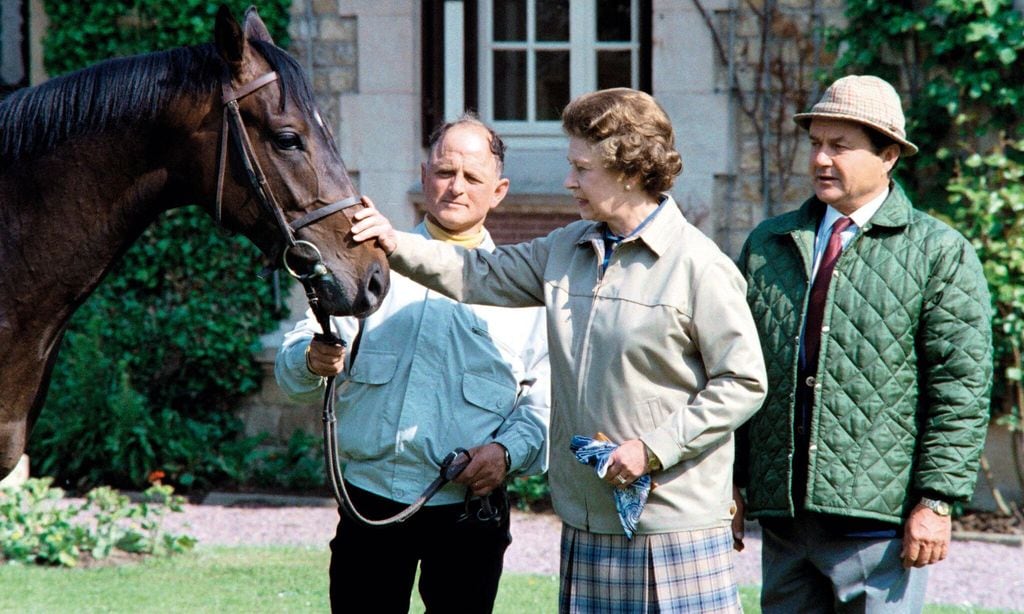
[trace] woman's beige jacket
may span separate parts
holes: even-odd
[[[682,215],[674,201],[667,194],[657,215],[637,234],[616,247],[603,274],[602,224],[579,221],[533,241],[497,248],[493,253],[462,249],[399,232],[398,246],[389,260],[396,271],[462,302],[511,306],[546,306],[552,395],[549,476],[555,510],[568,525],[595,533],[622,533],[610,487],[598,478],[593,469],[576,461],[568,446],[573,434],[593,436],[600,431],[617,442],[639,438],[656,454],[664,468],[651,476],[657,484],[640,519],[638,533],[672,532],[728,524],[732,513],[733,432],[761,406],[766,390],[765,369],[756,329],[747,305],[745,284],[732,261]]]

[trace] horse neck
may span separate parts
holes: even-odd
[[[0,305],[0,318],[26,323],[49,319],[46,329],[52,332],[56,323],[61,329],[75,309],[92,292],[116,261],[162,211],[186,203],[171,186],[171,171],[155,152],[165,149],[150,142],[156,136],[141,129],[135,134],[101,134],[75,138],[29,164],[4,170],[0,176],[0,195],[4,200],[5,213],[0,220],[0,231],[6,239],[0,250],[1,302],[7,297],[32,294],[32,302]]]

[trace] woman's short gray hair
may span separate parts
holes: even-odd
[[[596,143],[601,151],[605,168],[619,172],[626,176],[640,178],[644,190],[653,195],[670,189],[676,177],[682,170],[682,160],[674,145],[674,132],[667,114],[650,94],[627,88],[612,88],[585,94],[573,100],[562,112],[563,128],[569,135]]]

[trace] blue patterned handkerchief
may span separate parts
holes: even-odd
[[[631,540],[634,534],[637,523],[648,498],[651,486],[651,480],[650,475],[645,474],[626,487],[613,489],[614,497],[618,514],[626,536]],[[611,453],[617,448],[617,444],[588,437],[574,435],[571,441],[570,448],[579,462],[595,467],[598,476],[604,478]]]

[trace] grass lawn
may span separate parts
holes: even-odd
[[[252,547],[221,548],[199,548],[193,553],[169,559],[153,559],[137,564],[91,569],[63,569],[0,565],[0,612],[88,613],[93,612],[240,612],[328,612],[327,570],[329,557],[326,548]],[[543,614],[556,611],[558,584],[555,576],[507,574],[503,577],[495,610],[496,614]],[[742,587],[741,597],[746,612],[757,612],[758,587]],[[925,613],[936,614],[991,611],[950,606],[926,606]],[[412,611],[421,614],[424,608],[415,596]]]

